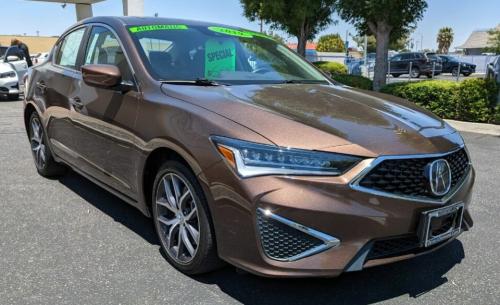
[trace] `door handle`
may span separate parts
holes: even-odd
[[[84,105],[80,99],[81,98],[75,97],[74,98],[70,98],[69,100],[71,104],[76,109],[74,110],[79,110],[83,109]]]
[[[46,91],[47,87],[43,81],[40,81],[36,82],[36,88],[38,88],[39,89],[41,94],[44,95]]]

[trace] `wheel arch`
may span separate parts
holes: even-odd
[[[31,116],[34,112],[37,113],[38,113],[36,108],[33,104],[29,103],[27,103],[24,110],[24,124],[27,135],[29,131],[28,126]]]

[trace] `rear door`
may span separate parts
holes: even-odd
[[[51,61],[34,67],[31,75],[34,92],[34,100],[41,100],[46,107],[45,112],[47,132],[51,146],[57,156],[72,164],[76,163],[78,159],[77,151],[79,146],[72,135],[72,125],[70,119],[73,107],[70,96],[73,96],[78,89],[81,81],[81,74],[79,71],[79,64],[82,53],[82,43],[88,27],[83,26],[73,30],[60,39],[55,48],[54,56]]]
[[[136,140],[134,134],[134,129],[140,95],[135,82],[131,67],[116,34],[109,27],[102,25],[94,25],[90,31],[82,64],[103,64],[117,66],[122,74],[122,83],[133,89],[123,93],[120,88],[112,89],[105,89],[88,86],[82,81],[79,85],[78,89],[71,97],[76,105],[71,115],[73,127],[73,137],[79,145],[78,152],[81,156],[79,166],[91,175],[131,198],[135,198],[137,175],[136,165],[140,155],[134,144]]]

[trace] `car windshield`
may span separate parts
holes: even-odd
[[[329,83],[324,76],[304,60],[288,48],[265,35],[255,32],[230,28],[211,26],[196,26],[177,24],[163,25],[132,26],[128,28],[147,68],[156,79],[163,81],[179,82],[186,81],[207,80],[227,84],[297,83]]]

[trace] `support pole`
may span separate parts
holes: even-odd
[[[79,21],[83,19],[88,18],[93,16],[92,7],[90,4],[75,4],[77,21]]]
[[[137,16],[141,17],[144,16],[144,0],[122,0],[123,2],[123,15],[126,16]]]

